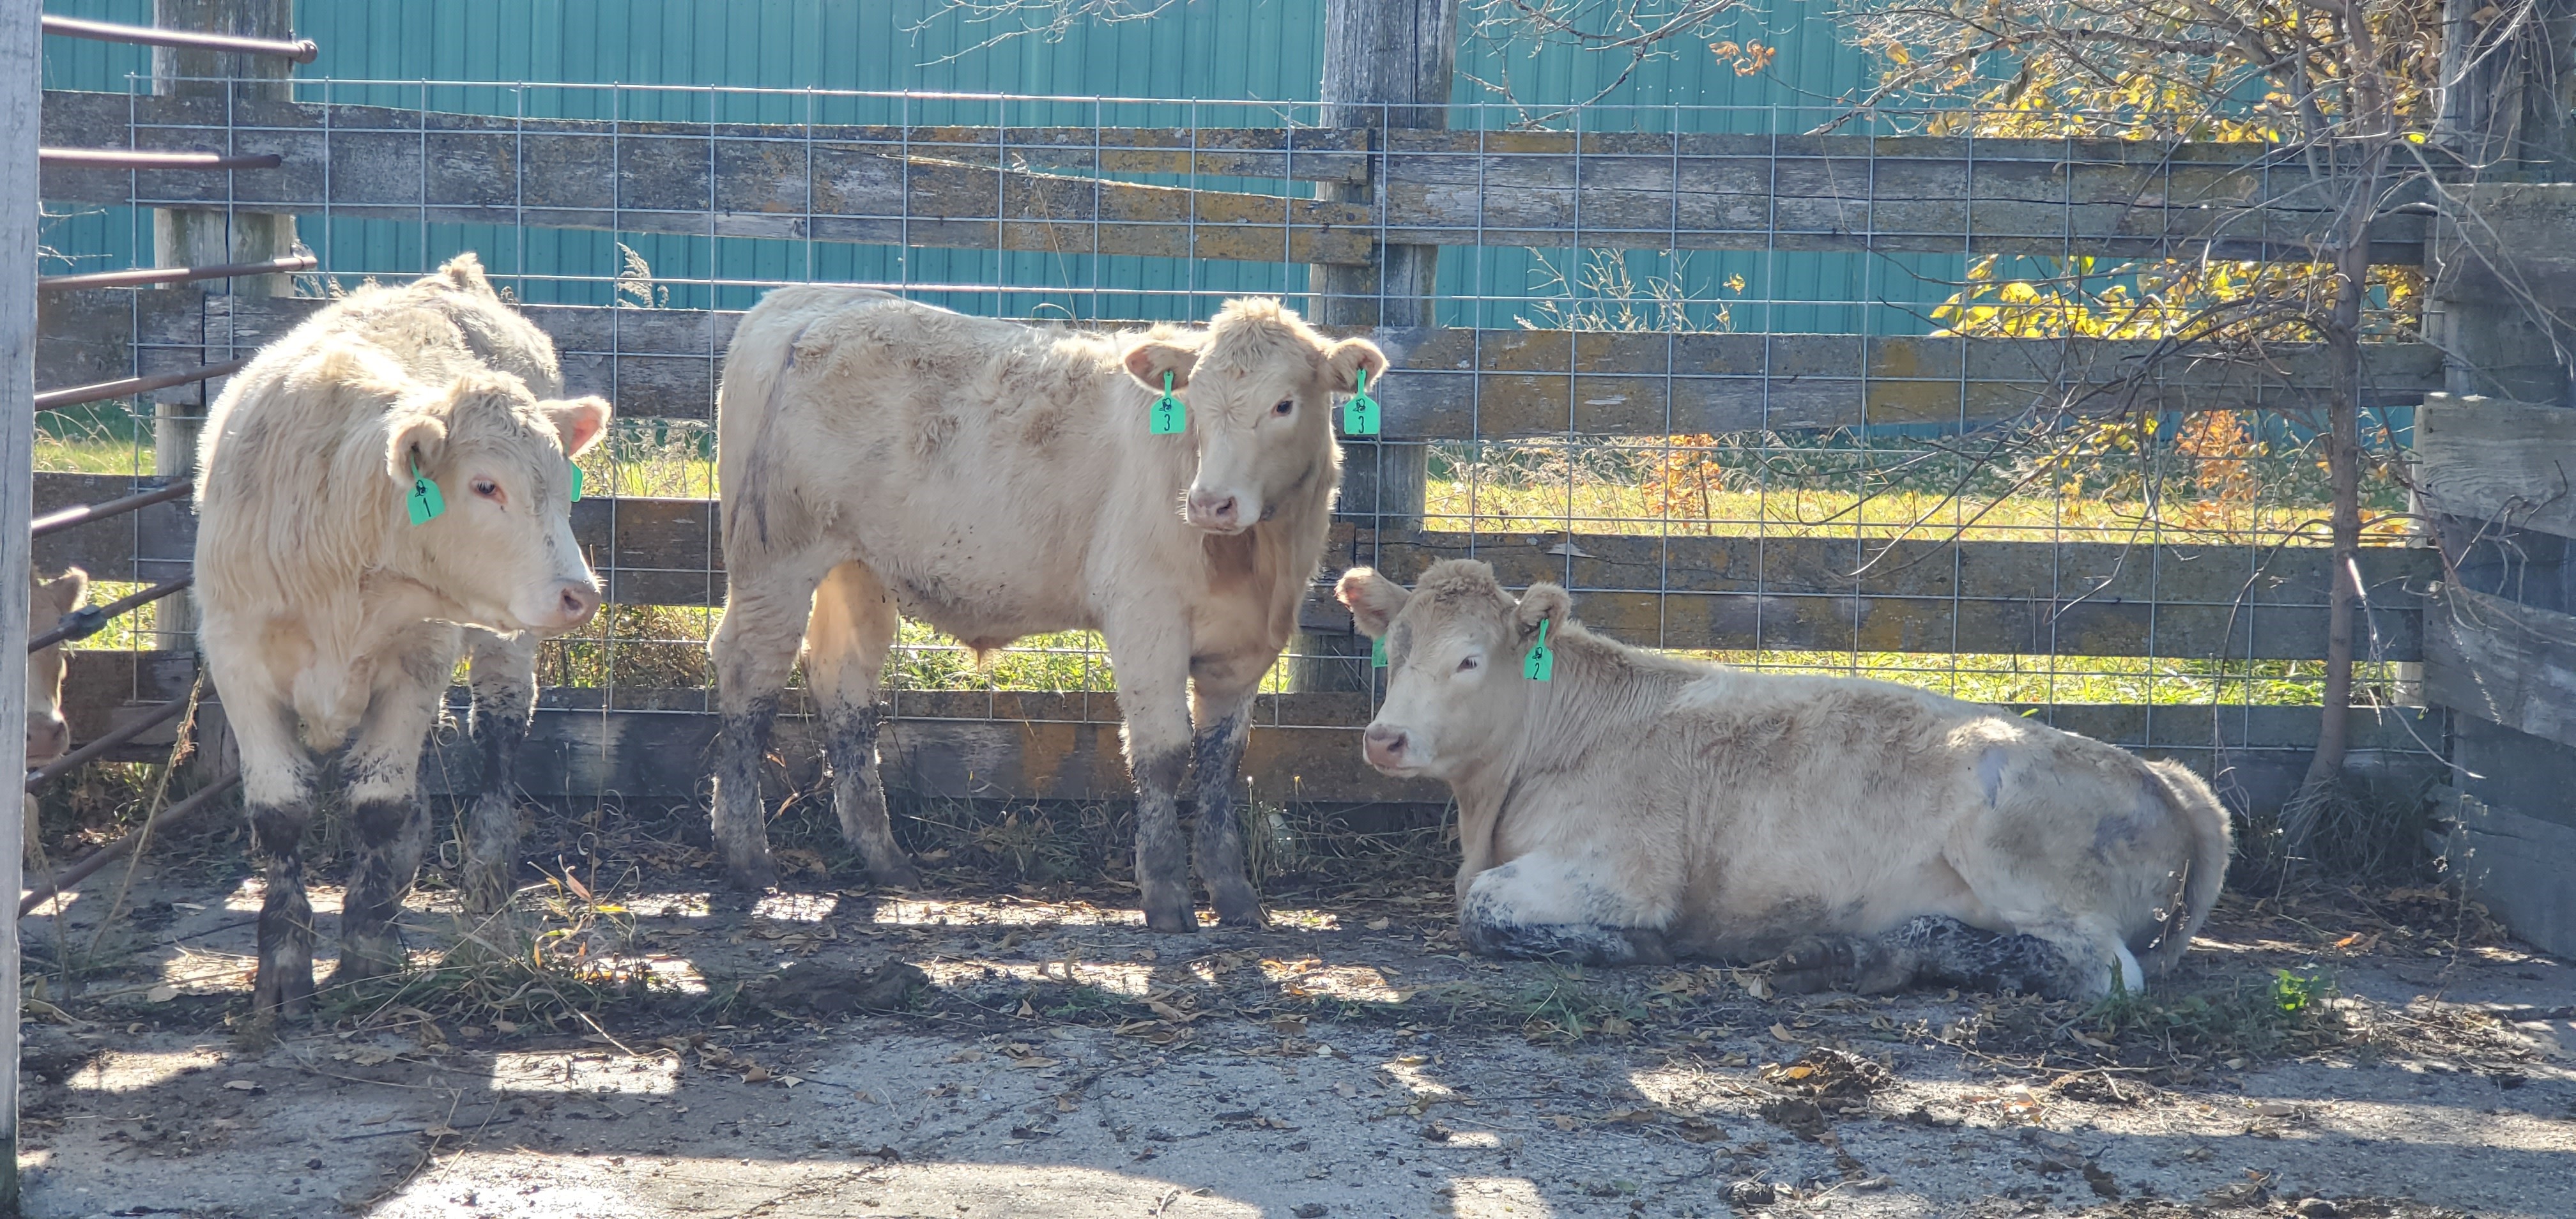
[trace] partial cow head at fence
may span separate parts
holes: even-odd
[[[573,460],[605,433],[612,407],[599,398],[541,402],[514,375],[489,371],[466,374],[441,387],[410,395],[388,417],[386,472],[405,499],[418,577],[464,608],[468,621],[493,628],[556,634],[584,625],[599,607],[601,590],[573,535],[569,517],[577,480]]]
[[[59,708],[66,665],[62,645],[56,643],[28,654],[26,685],[26,765],[31,768],[59,757],[70,749],[70,730]],[[62,617],[81,607],[87,584],[87,573],[75,567],[50,580],[32,574],[28,629],[31,638],[55,630]]]
[[[1158,331],[1136,340],[1123,354],[1123,366],[1141,383],[1158,394],[1168,387],[1187,404],[1187,430],[1197,447],[1198,466],[1180,509],[1191,525],[1212,534],[1234,535],[1262,521],[1298,490],[1319,480],[1337,480],[1339,456],[1330,419],[1333,396],[1354,392],[1363,373],[1373,385],[1389,363],[1383,353],[1367,339],[1328,340],[1272,297],[1229,300],[1204,332]]]
[[[1388,775],[1452,780],[1511,747],[1540,685],[1524,676],[1523,662],[1547,623],[1561,628],[1570,617],[1570,599],[1562,587],[1541,582],[1516,599],[1503,589],[1487,563],[1446,559],[1429,566],[1412,592],[1365,566],[1346,572],[1335,589],[1363,635],[1384,640],[1388,682],[1385,701],[1363,736],[1363,754],[1371,766]]]

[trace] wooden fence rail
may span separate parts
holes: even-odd
[[[1337,524],[1325,566],[1370,561],[1407,580],[1436,559],[1472,556],[1492,563],[1508,585],[1554,579],[1577,591],[1585,621],[1624,641],[1664,648],[1845,650],[2314,660],[2323,657],[2328,554],[2324,548],[1989,541],[1856,543],[1850,539],[1375,530]],[[592,495],[573,507],[574,527],[615,604],[720,606],[724,589],[722,544],[714,500]],[[157,580],[182,570],[193,543],[193,519],[180,504],[139,510],[131,522],[72,530],[37,541],[37,560],[46,566],[81,565],[99,579]],[[2363,552],[2362,573],[2371,608],[2365,654],[2374,660],[2411,661],[2422,658],[2422,618],[2415,595],[2441,573],[2432,551],[2374,547]],[[37,511],[122,495],[134,484],[122,476],[44,474],[36,479]],[[1348,616],[1319,589],[1300,616],[1310,629],[1348,630]]]
[[[2255,357],[2217,354],[2148,341],[1801,334],[1627,333],[1526,330],[1408,329],[1373,332],[1396,364],[1383,393],[1385,435],[1392,439],[1507,439],[1558,436],[1704,434],[1902,424],[1974,425],[2034,415],[2313,407],[2332,386],[2327,352],[2313,345],[2284,344]],[[183,289],[50,292],[40,303],[40,383],[52,387],[188,369],[246,354],[291,329],[327,302],[309,298],[227,296]],[[730,311],[526,305],[521,310],[554,338],[573,390],[611,396],[623,419],[709,420],[724,349],[741,314]],[[2374,404],[2411,403],[2443,383],[2440,351],[2423,343],[2390,342],[2366,348],[2367,379]]]
[[[278,153],[282,167],[219,177],[47,168],[43,197],[60,202],[224,205],[242,212],[319,212],[400,220],[885,244],[1365,265],[1379,244],[2199,257],[2310,260],[2338,214],[2331,182],[2313,179],[2299,157],[2263,145],[1900,137],[1259,128],[973,128],[648,122],[514,117],[300,102],[241,102],[49,90],[43,132],[48,145]],[[1376,205],[1118,182],[1097,175],[1124,173],[1379,183]],[[2372,258],[2384,263],[2421,263],[2427,218],[2395,213],[2376,223]]]

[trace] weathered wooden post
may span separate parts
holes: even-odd
[[[0,727],[0,776],[24,774],[27,638],[30,586],[36,309],[39,111],[41,98],[39,0],[8,0],[0,5],[0,268]],[[0,1126],[0,1217],[20,1215],[17,1136],[21,996],[18,920],[11,916],[0,934]],[[12,847],[20,843],[24,801],[14,789],[0,795],[0,825]],[[0,849],[0,890],[13,900],[21,890],[22,851]]]
[[[1327,0],[1321,94],[1326,125],[1347,129],[1446,129],[1457,42],[1457,0]],[[1374,266],[1316,266],[1311,270],[1316,320],[1324,325],[1408,329],[1434,326],[1437,246],[1380,245]],[[1345,472],[1338,516],[1365,529],[1418,529],[1424,516],[1427,444],[1344,440]],[[1366,690],[1371,687],[1365,642],[1345,629],[1312,622],[1290,645],[1301,659],[1292,672],[1292,685],[1301,690]],[[1386,138],[1372,137],[1371,177],[1367,183],[1319,187],[1327,196],[1362,202],[1376,198]]]
[[[2568,354],[2576,351],[2576,319],[2563,312],[2576,283],[2576,144],[2570,137],[2570,1],[2543,0],[2536,22],[2483,21],[2480,0],[2446,0],[2438,147],[2474,171],[2469,181],[2447,186],[2428,252],[2426,331],[2446,355],[2446,394],[2430,396],[2416,414],[2414,466],[2420,502],[2433,517],[2455,581],[2441,586],[2426,612],[2423,677],[2427,702],[2449,708],[2454,786],[2437,794],[2450,828],[2442,845],[2455,877],[2521,936],[2553,952],[2576,952],[2576,781],[2576,580],[2576,500],[2567,482],[2576,469],[2576,426]]]
[[[161,267],[200,267],[265,261],[289,255],[297,244],[294,216],[189,209],[154,210],[154,261]],[[292,61],[278,57],[165,47],[153,51],[155,94],[167,95],[272,100],[289,99]],[[154,0],[154,23],[158,28],[227,34],[281,41],[291,41],[293,0]],[[163,479],[192,478],[206,412],[224,384],[218,379],[154,393],[154,473]],[[291,294],[291,277],[279,273],[173,286],[163,290],[206,293],[211,306],[202,330],[210,344],[227,340],[231,323],[228,311],[216,316],[213,304],[230,305],[224,296],[263,297]],[[183,592],[158,603],[157,618],[160,648],[192,648],[196,619],[191,595]],[[209,353],[210,363],[228,358]]]

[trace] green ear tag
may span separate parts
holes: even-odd
[[[1373,668],[1388,668],[1388,659],[1386,654],[1384,636],[1372,639],[1371,663]]]
[[[571,493],[570,498],[572,502],[578,502],[582,499],[585,483],[583,470],[575,463],[571,463]]]
[[[444,513],[443,495],[435,481],[423,475],[415,460],[412,464],[415,480],[406,500],[410,523],[416,527]]]
[[[1174,373],[1167,370],[1164,375],[1164,391],[1152,406],[1149,427],[1150,434],[1167,435],[1183,433],[1186,425],[1185,405],[1173,393]]]
[[[1551,623],[1543,618],[1537,641],[1528,652],[1525,659],[1524,674],[1528,679],[1544,682],[1552,679],[1553,652],[1545,645]]]
[[[1364,367],[1358,372],[1358,388],[1354,395],[1344,406],[1344,434],[1355,436],[1373,436],[1380,433],[1380,405],[1367,394],[1368,373]]]

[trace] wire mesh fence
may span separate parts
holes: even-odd
[[[53,207],[121,207],[144,250],[154,207],[293,217],[320,264],[275,300],[188,287],[63,293],[48,301],[47,385],[235,360],[365,280],[407,278],[470,251],[557,342],[572,386],[618,405],[615,435],[584,460],[592,493],[576,520],[613,602],[583,634],[551,643],[541,661],[551,707],[699,713],[712,683],[703,648],[724,594],[711,419],[724,348],[736,319],[769,287],[817,280],[861,284],[962,311],[1080,327],[1208,318],[1229,296],[1277,293],[1316,317],[1337,312],[1321,267],[1374,267],[1390,247],[1437,247],[1439,274],[1426,312],[1373,289],[1341,314],[1429,317],[1435,325],[1375,331],[1392,358],[1383,437],[1346,441],[1349,494],[1325,572],[1367,562],[1407,580],[1438,556],[1494,561],[1507,583],[1564,582],[1589,623],[1624,641],[1768,668],[1888,677],[1983,701],[2038,705],[2068,726],[2171,751],[2304,748],[2286,711],[2318,702],[2328,586],[2316,417],[2336,372],[2311,336],[2258,302],[2311,291],[2329,183],[2266,145],[1979,136],[1974,113],[1670,106],[1572,108],[1535,123],[1520,109],[1455,107],[1436,131],[1307,104],[721,88],[305,79],[287,100],[49,93],[47,144],[279,154],[280,168],[216,174],[48,168]],[[1116,719],[1106,652],[1083,632],[1024,640],[979,668],[961,645],[907,623],[887,682],[898,717],[1094,723]],[[2413,335],[2424,220],[2394,212],[2377,226],[2364,351],[2368,438],[2394,454],[2441,361]],[[2370,482],[2365,697],[2407,705],[2422,626],[2405,584],[2427,575],[2395,480]],[[1320,590],[1260,707],[1271,726],[1348,727],[1371,676]],[[39,470],[137,479],[154,471],[152,408],[107,403],[45,416]],[[183,525],[137,519],[116,581],[161,579]],[[142,654],[188,647],[145,617],[108,643]],[[157,395],[200,412],[213,387]]]

